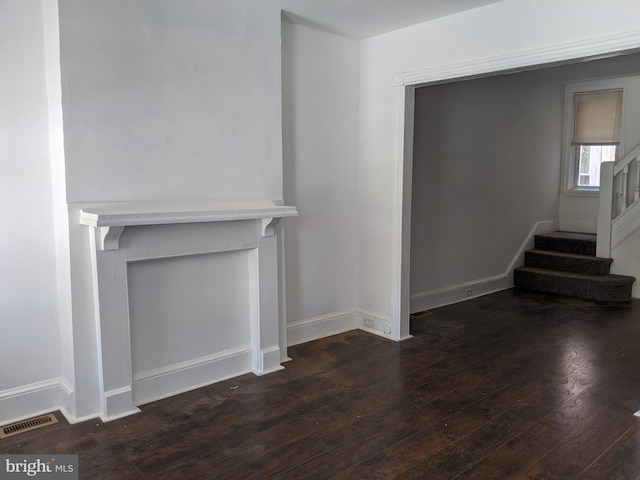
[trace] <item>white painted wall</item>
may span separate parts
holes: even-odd
[[[394,86],[394,75],[401,72],[412,72],[427,69],[439,72],[433,77],[448,78],[449,65],[466,64],[465,71],[477,74],[492,71],[491,63],[480,60],[502,56],[502,64],[517,68],[527,52],[543,49],[537,57],[541,63],[552,57],[557,60],[579,55],[560,48],[570,42],[596,40],[581,52],[595,53],[607,52],[607,46],[597,41],[599,37],[636,31],[640,21],[640,4],[635,0],[620,0],[590,3],[587,9],[581,0],[506,0],[501,2],[364,40],[360,44],[360,147],[359,176],[361,181],[360,200],[362,206],[360,232],[362,240],[360,251],[360,306],[393,316],[392,323],[399,326],[402,321],[398,305],[397,269],[400,241],[401,192],[397,190],[402,174],[402,157],[398,154],[402,141],[402,132],[398,130],[402,113],[401,88]]]
[[[356,326],[356,321],[359,237],[357,219],[357,193],[359,53],[358,42],[349,38],[284,22],[282,28],[284,193],[285,203],[297,206],[300,216],[293,222],[288,222],[285,231],[287,297],[287,318],[290,326],[289,341],[295,343],[311,338],[299,332],[305,328],[313,335],[321,335]]]
[[[528,83],[512,75],[420,88],[416,90],[411,245],[411,294],[437,297],[436,291],[504,274],[534,224],[539,221],[556,219],[558,207],[563,98],[564,90],[560,84],[546,86]]]
[[[60,18],[65,137],[68,171],[69,203],[166,199],[282,199],[280,72],[280,13],[273,1],[194,0],[84,1],[61,0]]]
[[[20,387],[24,393],[32,388],[32,384],[57,380],[60,375],[60,359],[54,223],[53,217],[49,138],[48,108],[43,31],[43,12],[40,0],[5,0],[0,3],[0,108],[1,115],[0,144],[0,220],[3,233],[0,245],[0,320],[3,342],[0,351],[0,424],[23,412],[9,408],[2,402]],[[41,409],[54,406],[45,403],[57,399],[47,398]]]
[[[205,199],[281,201],[282,197],[282,133],[280,79],[280,10],[273,0],[199,0],[87,1],[59,0],[62,89],[71,259],[76,418],[90,417],[99,411],[98,371],[88,228],[78,224],[80,210],[84,203]],[[143,289],[139,301],[154,300]],[[194,306],[194,312],[204,305]]]
[[[563,231],[589,233],[596,233],[597,229],[598,203],[598,196],[594,194],[583,194],[579,192],[573,192],[567,191],[562,194],[559,205],[559,217],[560,221],[559,228]]]

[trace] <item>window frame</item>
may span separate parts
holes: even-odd
[[[625,101],[625,92],[628,88],[628,80],[624,78],[611,78],[609,79],[595,80],[569,83],[565,85],[564,111],[562,150],[562,179],[561,192],[565,194],[582,195],[598,195],[599,187],[578,185],[579,179],[579,159],[577,154],[578,148],[572,144],[574,121],[574,95],[578,93],[584,93],[615,90],[622,90],[622,114],[620,129],[620,140],[616,152],[616,162],[624,152],[625,132],[625,122],[627,115],[627,101]]]

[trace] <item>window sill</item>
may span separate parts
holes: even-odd
[[[560,194],[564,196],[587,197],[599,197],[599,188],[593,189],[585,189],[575,188],[573,189],[563,189]]]

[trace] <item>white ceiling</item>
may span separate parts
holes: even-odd
[[[283,11],[284,19],[291,22],[359,39],[365,38],[452,14],[497,2],[502,0],[280,0]]]

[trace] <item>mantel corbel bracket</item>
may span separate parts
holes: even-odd
[[[263,218],[261,220],[262,227],[261,232],[262,237],[270,237],[275,235],[275,231],[278,223],[280,219],[279,217],[269,217]]]
[[[104,226],[100,227],[97,227],[99,231],[100,245],[101,250],[106,251],[115,250],[119,250],[119,243],[120,237],[124,230],[125,226]]]

